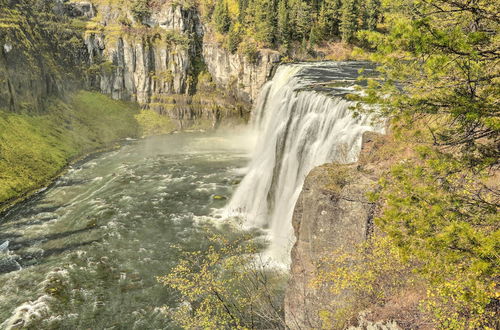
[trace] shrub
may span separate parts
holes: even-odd
[[[135,19],[139,22],[143,22],[143,20],[148,19],[151,14],[149,4],[149,0],[136,0],[132,3],[131,7],[131,11]]]
[[[184,302],[175,309],[170,309],[169,313],[172,317],[181,327],[189,329],[201,328],[208,329],[242,328],[251,329],[267,329],[284,328],[284,316],[282,304],[285,281],[285,277],[281,271],[270,267],[255,255],[263,246],[254,240],[255,236],[251,233],[235,233],[235,229],[229,225],[223,231],[232,233],[233,237],[212,231],[207,233],[208,247],[199,250],[183,253],[179,263],[168,275],[157,278],[162,283],[176,290]]]
[[[242,53],[248,61],[252,64],[256,64],[259,62],[260,58],[260,53],[255,43],[251,42],[245,42],[241,44],[240,49]]]

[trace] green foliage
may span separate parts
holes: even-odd
[[[280,0],[278,5],[277,24],[277,36],[276,36],[278,43],[282,44],[286,44],[290,41],[289,18],[289,12],[287,6],[287,2],[284,0]]]
[[[221,231],[207,230],[208,246],[196,251],[183,253],[179,263],[168,275],[157,278],[160,282],[178,291],[181,300],[185,302],[168,313],[182,328],[191,329],[272,329],[284,327],[282,304],[285,280],[284,275],[278,270],[274,270],[266,266],[256,255],[262,248],[262,244],[255,241],[255,233],[241,233],[229,225],[224,225]]]
[[[131,5],[130,9],[135,19],[139,22],[141,22],[146,19],[151,15],[151,11],[150,7],[149,0],[134,0],[132,4]]]
[[[365,17],[364,18],[364,28],[372,31],[376,29],[379,18],[381,15],[381,5],[380,0],[370,0],[365,4],[366,8],[366,9],[364,13]]]
[[[229,11],[227,2],[225,1],[217,1],[214,11],[213,16],[213,20],[217,31],[221,33],[227,33],[229,30],[231,26],[231,19],[229,15]]]
[[[415,279],[411,271],[411,264],[404,258],[394,242],[388,237],[377,236],[358,246],[354,247],[354,251],[347,251],[343,249],[332,251],[330,255],[320,260],[317,265],[318,272],[311,285],[318,290],[327,290],[334,298],[318,312],[321,320],[323,329],[343,329],[347,327],[352,319],[357,317],[359,312],[388,299],[415,285]],[[346,296],[345,292],[350,292]]]
[[[108,97],[100,94],[88,92],[79,92],[67,103],[55,100],[50,100],[46,114],[38,115],[16,114],[0,110],[0,203],[19,196],[24,193],[46,184],[73,158],[97,148],[102,148],[119,139],[129,136],[136,136],[138,129],[134,116],[137,110],[135,106],[122,102],[112,100]]]
[[[176,126],[171,119],[164,115],[161,115],[154,111],[150,110],[141,110],[140,114],[134,115],[141,129],[142,136],[150,136],[166,134],[173,132],[176,128]]]
[[[268,47],[272,45],[274,41],[276,28],[275,15],[276,15],[274,3],[273,1],[261,0],[255,0],[250,3],[246,11],[247,13],[247,22],[250,23],[252,28],[250,30],[255,40]]]
[[[232,28],[227,37],[226,43],[226,47],[230,52],[234,54],[238,49],[240,42],[241,44],[242,38],[242,34],[239,28]]]
[[[500,235],[497,196],[482,182],[486,177],[486,173],[480,174],[465,169],[462,162],[447,154],[425,147],[420,150],[422,162],[410,162],[395,166],[391,174],[382,181],[379,197],[387,203],[383,215],[377,219],[377,223],[392,239],[401,252],[420,261],[416,267],[429,284],[428,291],[429,295],[424,304],[441,328],[453,329],[494,327],[495,310],[492,304],[497,299],[494,280],[500,273],[499,265]]]
[[[376,224],[390,237],[405,256],[416,258],[414,268],[427,283],[428,295],[423,304],[438,328],[455,329],[495,328],[499,326],[495,319],[499,299],[496,287],[500,271],[499,267],[500,233],[498,212],[500,191],[498,182],[500,125],[498,102],[499,47],[497,9],[491,3],[462,1],[434,0],[425,2],[392,0],[385,3],[387,33],[364,32],[359,35],[378,50],[372,58],[380,63],[381,78],[370,81],[365,102],[378,103],[383,113],[392,119],[394,133],[404,139],[404,143],[413,142],[418,155],[394,166],[381,182],[380,201],[385,206]]]
[[[292,0],[289,5],[290,11],[290,21],[293,28],[292,33],[292,37],[296,40],[301,41],[309,36],[309,33],[312,26],[312,16],[311,7],[309,3],[305,1],[301,0]]]
[[[245,57],[250,63],[254,64],[258,63],[259,59],[259,52],[256,45],[255,44],[250,42],[246,42],[241,45],[241,49],[242,53]]]
[[[341,14],[340,30],[343,42],[348,42],[352,41],[358,28],[357,18],[359,11],[359,4],[358,0],[347,0],[342,3]]]
[[[358,0],[319,0],[315,1],[301,0],[253,0],[225,1],[205,0],[201,2],[202,13],[206,20],[211,20],[215,26],[215,30],[231,39],[227,44],[232,45],[228,49],[235,50],[240,41],[254,42],[259,47],[277,48],[289,52],[294,52],[292,45],[321,45],[327,41],[342,39],[348,42],[356,42],[356,32],[363,27],[371,30],[375,29],[379,20],[381,4],[379,0],[371,0],[366,4],[362,6]]]

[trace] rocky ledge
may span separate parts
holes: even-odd
[[[333,296],[327,288],[312,287],[311,282],[319,272],[321,259],[337,251],[349,252],[369,237],[373,229],[373,217],[377,206],[368,200],[367,194],[375,189],[383,164],[374,164],[371,160],[383,143],[383,136],[368,131],[363,137],[363,145],[359,162],[347,165],[327,164],[313,169],[307,177],[294,211],[293,220],[296,242],[292,250],[291,275],[285,298],[285,316],[290,329],[322,329],[319,312],[334,301],[336,306],[341,306],[348,292]],[[397,325],[389,322],[372,323],[362,319],[360,314],[359,329],[398,329]]]

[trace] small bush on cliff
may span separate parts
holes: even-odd
[[[357,318],[359,312],[378,304],[411,289],[417,283],[416,278],[412,273],[411,260],[405,259],[392,240],[388,237],[377,236],[372,238],[368,241],[355,247],[354,251],[347,252],[343,249],[331,251],[331,255],[320,260],[317,265],[318,273],[310,284],[318,290],[327,290],[333,298],[329,304],[324,306],[318,311],[323,329],[342,329],[348,326],[352,320]]]
[[[255,43],[251,41],[246,41],[240,45],[240,49],[241,53],[245,56],[246,60],[252,64],[257,64],[259,60],[259,56],[260,54],[258,49]]]
[[[151,15],[151,11],[150,7],[149,0],[134,0],[134,1],[131,5],[130,9],[136,20],[141,24],[143,20],[147,19]]]
[[[226,227],[224,233],[211,231],[207,232],[208,245],[202,249],[182,254],[180,261],[170,274],[157,278],[160,282],[176,290],[184,303],[176,308],[168,311],[169,315],[182,327],[188,329],[270,329],[285,328],[282,309],[285,278],[281,271],[270,268],[257,257],[257,253],[262,249],[262,245],[254,241],[254,235],[250,233],[240,233],[235,235],[235,228]]]

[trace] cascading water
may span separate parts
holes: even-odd
[[[263,228],[268,231],[270,243],[269,255],[275,262],[290,264],[290,251],[294,238],[291,220],[295,203],[298,198],[306,176],[311,169],[328,162],[349,163],[356,161],[361,147],[362,134],[366,131],[383,132],[383,126],[374,122],[374,117],[366,114],[354,117],[350,107],[354,104],[341,96],[353,91],[358,69],[362,67],[362,63],[336,62],[319,62],[321,63],[283,65],[279,67],[273,79],[264,86],[256,104],[252,124],[258,135],[257,144],[246,174],[226,209],[228,215],[244,217],[246,226]],[[333,81],[346,85],[342,87],[325,87]]]

